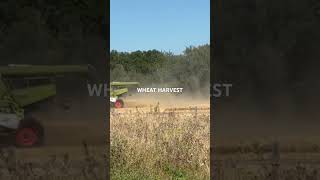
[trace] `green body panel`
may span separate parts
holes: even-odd
[[[127,93],[128,92],[128,88],[120,88],[122,89],[112,90],[110,96],[113,97],[118,97],[122,95]]]
[[[111,89],[110,93],[110,97],[119,97],[127,93],[128,93],[129,89],[127,88],[133,86],[137,86],[141,83],[137,82],[111,82],[110,85]]]
[[[141,83],[137,82],[112,82],[110,83],[111,87],[114,86],[121,86],[125,87],[130,86],[137,86]]]
[[[56,95],[56,86],[53,84],[47,84],[49,85],[44,85],[33,87],[21,89],[17,89],[12,91],[12,94],[15,98],[18,104],[22,107],[23,107],[42,101],[48,98]]]

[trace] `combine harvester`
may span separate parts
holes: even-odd
[[[29,113],[30,107],[38,103],[48,100],[56,95],[56,87],[55,78],[73,74],[77,76],[84,76],[88,77],[89,70],[91,66],[87,65],[81,66],[74,65],[66,66],[18,65],[11,65],[7,66],[0,66],[0,129],[1,137],[5,136],[7,138],[18,147],[32,147],[44,144],[44,128],[40,122],[32,117]]]
[[[110,91],[110,103],[111,107],[118,108],[122,108],[124,107],[124,103],[123,99],[121,99],[123,96],[129,92],[129,87],[138,86],[139,86],[139,82],[111,82],[110,85],[111,90]]]

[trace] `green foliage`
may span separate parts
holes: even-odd
[[[121,167],[117,168],[119,169],[113,169],[111,172],[111,179],[118,180],[159,180],[162,178],[152,175],[146,175],[142,169],[130,169],[132,168],[125,169],[121,169]]]
[[[319,1],[286,1],[264,0],[262,1],[248,1],[244,2],[236,1],[232,1],[224,5],[221,28],[217,32],[217,44],[215,48],[215,78],[221,82],[230,82],[234,84],[233,96],[237,96],[242,97],[246,96],[259,101],[263,104],[273,101],[272,97],[283,95],[293,97],[297,100],[298,96],[317,93],[320,90],[313,85],[308,86],[319,78],[319,72],[315,67],[319,67],[319,61],[320,51],[317,50],[320,39],[319,10]],[[305,89],[314,89],[314,93],[306,92]],[[297,105],[302,103],[297,101]]]
[[[14,2],[9,0],[0,2],[0,52],[1,65],[12,64],[91,64],[99,68],[99,72],[105,72],[105,49],[104,34],[102,34],[104,27],[104,15],[105,9],[102,2],[97,0],[89,1],[80,0],[70,1],[54,1],[50,0],[38,1],[31,1],[23,0]]]
[[[176,180],[184,180],[188,179],[185,172],[182,170],[181,170],[178,168],[173,167],[169,165],[167,165],[164,170],[171,178],[171,179]]]
[[[203,93],[209,93],[210,73],[210,49],[209,45],[204,45],[202,46],[186,48],[183,54],[179,55],[174,55],[170,53],[153,50],[146,51],[124,52],[111,51],[111,81],[138,81],[145,85],[160,86],[177,86],[185,88],[187,90],[194,92],[199,90]]]
[[[150,174],[149,174],[143,169],[132,169],[132,167],[125,169],[123,167],[113,168],[111,171],[111,179],[118,180],[159,180],[163,179],[180,180],[195,179],[199,179],[199,177],[189,176],[188,175],[185,171],[181,170],[170,165],[169,165],[165,167],[165,168],[162,175]]]

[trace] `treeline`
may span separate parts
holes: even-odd
[[[234,96],[248,98],[258,102],[262,105],[269,105],[279,109],[285,108],[284,101],[301,106],[306,103],[320,101],[317,95],[320,89],[319,82],[320,50],[319,52],[320,32],[320,5],[319,1],[284,1],[270,0],[258,1],[254,0],[246,1],[236,1],[232,1],[223,3],[220,19],[216,24],[217,29],[216,33],[214,57],[214,61],[215,65],[214,70],[216,81],[230,82],[234,84],[232,92]]]
[[[105,68],[106,58],[106,42],[105,37],[106,33],[105,12],[105,7],[102,1],[97,0],[87,1],[83,0],[61,1],[44,0],[40,1],[30,1],[26,0],[14,1],[7,1],[0,1],[0,61],[1,65],[12,64],[91,64],[99,68],[100,66],[100,72],[105,72]]]
[[[143,86],[151,86],[155,87],[160,86],[168,86],[182,87],[191,92],[198,92],[209,95],[210,73],[210,45],[203,45],[196,47],[187,47],[182,55],[177,55],[167,52],[162,52],[155,50],[144,51],[126,52],[111,51],[111,58],[110,62],[111,70],[111,81],[137,81],[141,82]]]

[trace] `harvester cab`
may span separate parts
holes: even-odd
[[[122,98],[123,96],[129,92],[129,88],[132,87],[136,87],[140,85],[140,83],[138,82],[111,82],[110,85],[110,103],[111,107],[118,108],[123,108],[124,106],[124,101]]]
[[[31,147],[43,144],[44,142],[44,128],[41,123],[32,117],[26,116],[26,109],[30,106],[47,100],[56,95],[56,84],[55,79],[58,77],[63,77],[69,74],[72,75],[89,77],[88,76],[91,66],[87,65],[69,65],[55,66],[33,65],[10,65],[6,66],[0,66],[0,134],[9,138],[9,143],[14,142],[15,145],[19,147]]]

